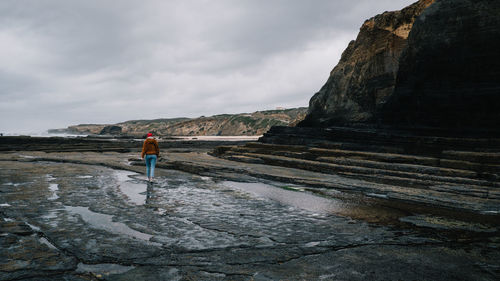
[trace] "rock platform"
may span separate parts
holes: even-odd
[[[258,141],[239,146],[223,146],[216,149],[213,154],[224,159],[254,165],[271,165],[297,169],[297,177],[289,177],[283,180],[300,183],[305,179],[299,170],[320,173],[317,178],[323,180],[321,184],[309,182],[308,184],[326,186],[339,190],[362,193],[367,196],[434,206],[485,214],[500,214],[500,139],[480,137],[463,138],[450,136],[417,135],[368,129],[337,128],[321,129],[281,127],[274,127]]]
[[[427,205],[420,201],[401,199],[423,197],[421,188],[408,188],[345,174],[266,163],[265,155],[316,163],[321,161],[290,157],[298,153],[313,153],[291,149],[297,146],[283,146],[281,151],[276,144],[250,143],[231,146],[213,143],[210,148],[180,146],[164,143],[156,172],[156,183],[150,184],[145,181],[144,165],[139,159],[139,149],[130,147],[131,152],[104,152],[90,151],[54,152],[58,147],[42,146],[45,151],[17,149],[0,153],[0,280],[296,280],[497,280],[500,276],[500,229],[498,215],[481,212],[492,207],[490,199],[479,196],[453,197],[464,202],[464,208],[447,207],[450,201]],[[250,151],[264,156],[246,155]],[[289,156],[278,156],[288,150]],[[231,157],[248,159],[235,161]]]

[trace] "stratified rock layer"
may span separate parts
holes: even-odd
[[[393,93],[399,65],[399,59],[407,44],[408,35],[417,16],[434,1],[431,0],[422,0],[400,11],[388,12],[376,16],[368,20],[363,24],[355,41],[351,41],[349,45],[342,55],[340,62],[332,71],[328,80],[318,93],[314,95],[310,101],[308,115],[305,121],[299,125],[304,126],[327,126],[331,124],[347,124],[372,121],[375,113],[386,101],[389,96]]]
[[[430,215],[412,208],[416,212],[401,212],[399,207],[376,206],[379,200],[351,196],[342,198],[343,193],[317,189],[322,196],[303,191],[308,186],[258,180],[236,171],[261,172],[297,178],[297,172],[311,180],[363,185],[362,181],[352,180],[346,182],[335,176],[264,165],[252,165],[211,157],[205,153],[182,153],[171,151],[166,154],[169,164],[176,160],[199,171],[202,176],[171,170],[157,169],[155,184],[146,183],[143,176],[144,164],[133,166],[127,164],[130,154],[110,153],[57,153],[27,152],[23,154],[0,154],[0,280],[267,280],[497,280],[500,261],[498,220],[483,220],[468,222],[463,212],[457,213],[458,218]],[[248,146],[249,149],[267,149],[261,146]],[[225,176],[225,181],[216,180]]]
[[[220,147],[213,154],[226,159],[248,163],[257,163],[311,171],[329,175],[343,177],[331,188],[353,192],[360,192],[368,196],[378,196],[394,202],[401,201],[431,206],[438,206],[469,211],[483,214],[500,213],[500,139],[488,138],[469,138],[428,135],[418,135],[403,131],[385,131],[378,129],[331,127],[327,129],[311,128],[274,127],[260,139],[258,143],[248,143],[244,146],[236,147]],[[365,181],[370,183],[351,186],[346,178]],[[478,199],[483,202],[476,205]]]
[[[346,126],[360,123],[393,127],[417,128],[429,127],[459,130],[468,129],[498,130],[500,123],[500,115],[497,108],[500,103],[500,19],[500,1],[482,0],[477,1],[467,0],[437,0],[433,1],[420,1],[400,11],[378,15],[364,23],[356,40],[350,43],[338,65],[334,68],[329,79],[320,91],[312,97],[307,118],[299,125],[313,127]]]
[[[382,112],[383,122],[391,125],[440,127],[460,129],[465,128],[481,128],[498,130],[500,123],[500,114],[498,108],[500,101],[500,1],[482,0],[457,0],[453,1],[438,1],[427,9],[416,21],[408,39],[408,46],[401,57],[395,92]]]

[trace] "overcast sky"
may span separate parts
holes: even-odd
[[[226,113],[253,112],[259,110],[307,106],[312,95],[322,87],[349,41],[354,39],[363,21],[386,10],[398,10],[417,0],[187,0],[177,1],[155,0],[1,0],[0,6],[0,133],[30,133],[82,123],[115,123],[128,120],[179,117],[194,117]]]

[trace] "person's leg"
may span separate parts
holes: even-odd
[[[147,173],[146,173],[147,175],[148,180],[150,178],[151,168],[151,163],[149,155],[146,155],[145,158],[146,167]]]
[[[150,163],[151,169],[151,174],[150,172],[151,179],[154,178],[154,172],[157,159],[157,156],[155,155],[151,155],[151,165]]]

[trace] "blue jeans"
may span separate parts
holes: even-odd
[[[145,158],[146,165],[147,171],[147,177],[150,178],[150,177],[153,178],[154,176],[154,172],[155,166],[157,159],[157,155],[153,154],[147,154]]]

